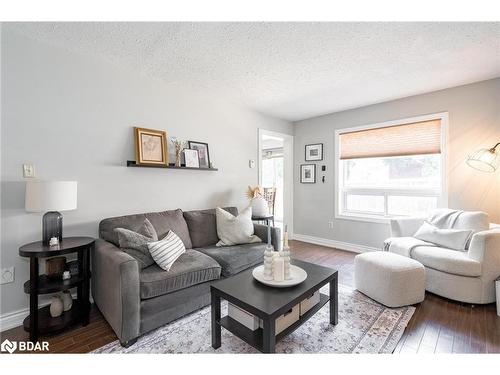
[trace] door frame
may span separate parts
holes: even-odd
[[[293,150],[294,144],[294,136],[289,134],[272,131],[264,129],[258,128],[258,182],[260,186],[262,183],[262,136],[265,135],[273,136],[283,138],[284,142],[284,179],[283,184],[284,188],[283,195],[283,220],[284,224],[288,225],[288,231],[290,240],[293,236],[293,199],[294,191],[293,193],[294,186],[293,182],[294,176],[294,154]]]

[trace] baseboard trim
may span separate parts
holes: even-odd
[[[317,237],[306,235],[294,233],[293,238],[295,240],[314,244],[323,246],[330,247],[357,253],[361,253],[373,251],[378,251],[381,249],[362,245],[350,243],[334,240]]]

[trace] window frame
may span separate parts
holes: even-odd
[[[381,223],[388,223],[391,218],[400,217],[406,217],[399,215],[385,215],[388,211],[388,195],[407,196],[428,196],[437,197],[437,207],[448,207],[448,183],[447,179],[448,171],[447,143],[448,137],[448,123],[449,117],[448,112],[441,112],[432,114],[406,118],[366,125],[344,128],[335,130],[334,135],[334,141],[335,159],[334,163],[335,179],[334,187],[335,219],[342,219]],[[376,188],[372,189],[368,188],[345,188],[342,186],[344,177],[341,165],[339,141],[341,133],[394,126],[437,119],[441,120],[441,188],[437,190],[435,189],[420,189]],[[384,215],[361,211],[357,212],[347,212],[342,208],[345,207],[348,193],[366,195],[384,195]]]

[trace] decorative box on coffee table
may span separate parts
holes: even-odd
[[[331,324],[336,325],[338,320],[338,274],[337,270],[305,262],[295,260],[291,263],[307,271],[308,278],[300,284],[289,288],[277,288],[264,285],[253,278],[251,269],[240,273],[229,278],[216,281],[211,285],[212,344],[213,348],[218,349],[221,345],[221,328],[223,327],[258,350],[265,353],[274,353],[276,342],[280,340],[299,327],[329,302],[330,312],[329,320]],[[221,317],[221,299],[224,299],[250,316],[257,317],[262,320],[262,327],[254,330],[232,318],[228,316]],[[318,292],[319,302],[312,305],[309,310],[300,315],[300,303],[310,298],[326,284],[330,286],[330,296]],[[255,320],[250,324],[255,326]]]

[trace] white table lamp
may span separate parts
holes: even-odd
[[[60,243],[63,238],[63,232],[62,228],[63,216],[59,211],[65,211],[77,209],[77,181],[29,181],[26,183],[25,206],[26,211],[31,212],[46,212],[43,217],[42,222],[42,239],[44,244],[49,244],[51,237],[56,237]]]

